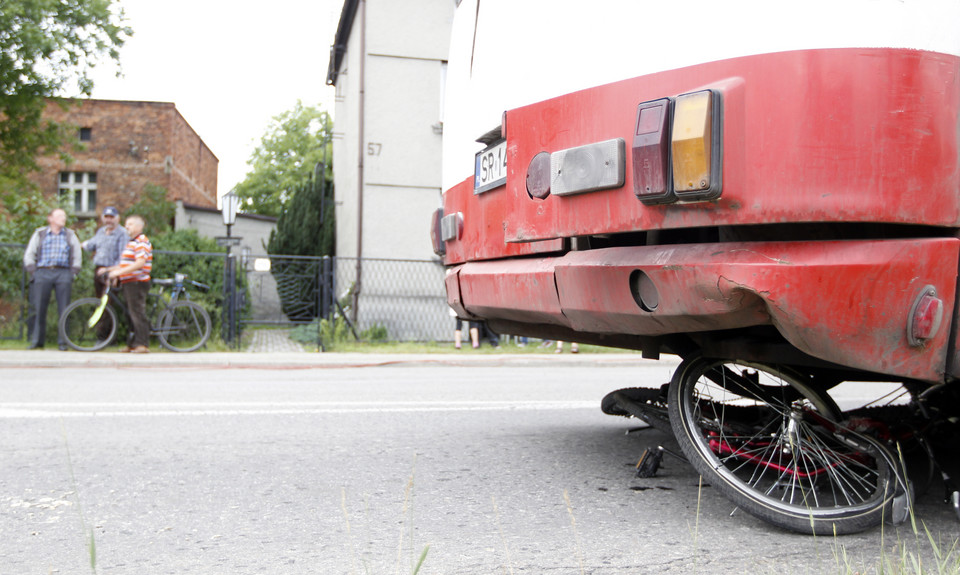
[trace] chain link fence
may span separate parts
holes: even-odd
[[[454,323],[446,303],[444,280],[445,273],[443,265],[439,261],[342,258],[336,258],[336,293],[342,298],[347,295],[351,309],[346,311],[361,332],[373,329],[385,329],[387,339],[395,341],[448,341],[452,339]]]
[[[449,313],[444,288],[444,269],[440,261],[355,258],[266,255],[248,255],[240,262],[247,275],[245,301],[248,310],[243,325],[295,325],[313,322],[317,316],[328,318],[339,315],[348,319],[358,335],[376,333],[378,338],[393,341],[450,341],[454,323]]]

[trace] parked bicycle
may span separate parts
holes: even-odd
[[[192,352],[203,346],[210,337],[212,321],[206,310],[198,304],[190,300],[187,284],[204,292],[210,289],[207,285],[188,279],[186,275],[178,273],[171,279],[152,279],[152,285],[160,287],[159,291],[148,293],[147,314],[150,319],[151,335],[157,336],[162,346],[169,350],[177,352]],[[126,304],[117,292],[108,287],[102,298],[85,298],[77,300],[67,307],[60,319],[59,330],[70,347],[79,351],[97,351],[109,345],[116,337],[118,330],[118,309],[126,318]],[[167,297],[164,288],[173,286]]]

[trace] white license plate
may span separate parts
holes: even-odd
[[[493,189],[506,183],[507,170],[506,147],[506,141],[504,140],[487,148],[475,155],[475,180],[474,193],[479,194]]]

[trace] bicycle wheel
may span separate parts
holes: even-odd
[[[58,328],[63,338],[70,347],[79,351],[97,351],[107,346],[115,337],[117,330],[117,315],[111,306],[107,305],[99,319],[93,326],[88,325],[90,320],[101,304],[101,300],[97,298],[84,298],[75,301],[68,306],[61,315]]]
[[[894,498],[899,516],[906,500],[901,485],[906,485],[888,451],[876,441],[838,425],[841,413],[829,395],[813,387],[802,375],[780,366],[693,357],[681,363],[671,382],[668,397],[671,424],[680,447],[700,474],[742,510],[782,528],[809,534],[855,533],[877,525],[894,511]]]
[[[177,352],[190,352],[198,349],[205,344],[211,334],[211,320],[209,314],[198,304],[188,301],[179,301],[174,303],[161,314],[158,324],[160,329],[157,334],[162,345],[169,350]]]

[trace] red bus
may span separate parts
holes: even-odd
[[[960,4],[953,1],[858,0],[735,4],[685,0],[665,6],[610,0],[583,2],[462,0],[456,12],[448,72],[444,122],[443,207],[434,220],[434,248],[445,259],[448,303],[462,319],[484,320],[496,332],[640,350],[649,359],[672,353],[684,359],[668,387],[619,393],[608,411],[667,421],[684,454],[704,477],[747,512],[791,530],[821,533],[861,531],[893,515],[902,518],[910,504],[911,478],[894,457],[897,442],[923,440],[886,422],[842,411],[829,392],[842,382],[901,382],[912,399],[909,414],[923,413],[924,430],[946,421],[958,404],[957,279],[960,249]],[[955,508],[957,489],[948,478]]]

